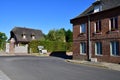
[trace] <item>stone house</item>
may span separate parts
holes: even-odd
[[[91,6],[82,13],[76,17],[70,20],[70,21],[73,25],[73,59],[87,60],[96,61],[111,62],[116,63],[120,63],[120,0],[96,0]]]
[[[27,46],[28,48],[28,43],[33,40],[38,40],[43,37],[43,34],[41,30],[32,29],[23,27],[14,27],[10,32],[10,53],[21,53],[21,52],[25,53],[28,51],[27,48],[28,50]],[[23,49],[25,50],[20,50]]]

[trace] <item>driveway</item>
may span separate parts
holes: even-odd
[[[92,67],[81,65],[74,64],[65,62],[64,59],[53,57],[42,57],[26,56],[15,56],[11,57],[0,57],[0,70],[6,74],[11,80],[120,80],[120,72],[118,71],[111,70],[98,68]]]

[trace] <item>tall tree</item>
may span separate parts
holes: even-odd
[[[56,30],[50,30],[47,36],[47,40],[54,41],[56,41]]]
[[[70,29],[66,31],[66,42],[73,42],[73,33]]]
[[[54,41],[58,41],[65,42],[65,31],[62,27],[61,29],[55,30],[50,30],[47,36],[47,40]]]
[[[6,37],[5,33],[0,32],[0,50],[4,48],[4,45],[7,39],[7,35]]]
[[[57,42],[58,41],[66,42],[65,41],[65,30],[62,28],[56,31]]]

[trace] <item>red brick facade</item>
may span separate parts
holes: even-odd
[[[103,11],[93,14],[89,15],[90,19],[90,33],[91,49],[91,57],[93,58],[97,58],[98,62],[99,61],[107,62],[120,63],[120,7],[116,7],[118,8],[115,8]],[[71,21],[71,22],[73,25],[73,59],[75,59],[88,60],[88,16],[84,16],[84,17],[79,18]],[[112,41],[118,41],[119,43],[119,55],[117,56],[112,56],[110,53],[110,42]],[[110,18],[115,17],[117,16],[118,18],[118,30],[116,31],[110,31],[109,28],[109,24]],[[95,42],[99,42],[98,41],[102,43],[102,55],[98,56],[99,55],[95,55]],[[96,21],[99,21],[97,20],[101,20],[101,32],[99,33],[94,33],[94,25]],[[87,47],[86,51],[86,55],[81,55],[80,52],[80,44],[81,42],[85,42]],[[86,33],[84,34],[80,34],[80,26],[83,22],[84,23],[87,25],[86,27],[87,29],[86,28]]]

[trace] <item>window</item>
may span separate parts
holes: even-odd
[[[35,33],[32,33],[31,36],[31,37],[34,41],[35,37]]]
[[[110,19],[109,23],[109,27],[111,31],[117,30],[118,28],[118,17],[114,17]]]
[[[100,21],[95,22],[94,29],[95,33],[97,33],[101,32],[101,21],[99,20]]]
[[[26,35],[24,34],[22,34],[23,39],[26,39]]]
[[[80,45],[80,54],[86,54],[86,43],[85,42],[81,42]]]
[[[81,24],[80,27],[80,33],[85,33],[86,31],[86,24]]]
[[[94,8],[94,13],[102,11],[102,6],[100,5],[96,5]]]
[[[100,42],[96,42],[95,45],[95,54],[98,55],[102,55],[102,43]]]
[[[35,35],[32,35],[32,39],[34,40],[35,39]]]
[[[26,37],[24,34],[23,36],[24,40]]]
[[[110,51],[111,55],[116,56],[120,55],[119,54],[119,42],[115,41],[112,41],[110,44]]]

